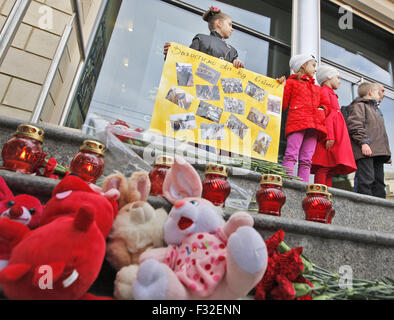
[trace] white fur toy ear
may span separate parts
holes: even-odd
[[[176,156],[174,160],[174,164],[168,172],[164,181],[163,186],[163,193],[166,198],[172,203],[176,201],[184,198],[193,197],[200,198],[202,194],[202,185],[200,177],[195,169],[186,161],[183,158]]]

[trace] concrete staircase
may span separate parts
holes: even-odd
[[[318,265],[337,273],[340,267],[346,265],[352,268],[354,277],[368,279],[378,279],[386,276],[394,278],[394,201],[384,200],[337,189],[329,189],[333,196],[336,214],[331,225],[304,221],[305,217],[300,203],[305,198],[306,184],[292,180],[284,180],[284,189],[287,200],[282,210],[282,217],[267,216],[251,212],[256,228],[266,239],[279,229],[283,229],[286,233],[285,241],[292,247],[304,246],[304,254]],[[44,152],[55,157],[62,165],[68,165],[84,140],[97,138],[81,134],[78,130],[43,125],[39,125],[46,132],[43,145]],[[137,147],[129,147],[111,140],[111,148],[105,154],[106,168],[104,176],[117,170],[129,175],[136,170],[150,171],[152,162],[143,160],[144,149]],[[58,181],[45,178],[29,176],[0,170],[0,176],[4,177],[11,189],[16,193],[32,193],[44,201],[49,200],[52,190]],[[241,189],[254,201],[256,192],[259,188],[260,174],[237,168],[230,168],[229,180],[234,190]],[[111,294],[109,286],[113,285],[114,273],[106,263],[102,272],[95,284],[96,292]],[[0,117],[0,147],[10,138],[20,121],[5,117]],[[150,197],[149,201],[155,207],[163,207],[169,210],[171,205],[162,197]],[[195,165],[202,178],[204,174],[204,164]],[[227,207],[224,216],[228,217],[237,209]],[[151,154],[150,159],[154,159],[157,154]],[[251,203],[250,208],[256,208],[256,204]],[[101,142],[108,144],[102,136]],[[233,192],[231,198],[238,197]]]

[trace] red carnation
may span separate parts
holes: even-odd
[[[271,257],[276,251],[279,245],[284,239],[285,234],[283,230],[279,230],[272,236],[267,240],[265,241],[268,252],[268,256]]]
[[[299,276],[298,276],[296,280],[295,281],[295,282],[300,283],[305,283],[309,285],[310,287],[314,287],[314,285],[304,277],[301,275]]]
[[[254,299],[257,300],[266,300],[266,291],[261,288],[260,286],[256,286],[255,290],[255,294]]]
[[[256,285],[255,290],[256,288],[255,300],[265,300],[267,292],[271,291],[275,284],[275,279],[277,274],[275,256],[276,258],[276,253],[273,257],[269,257],[266,271],[261,281]]]
[[[44,168],[44,176],[48,178],[55,179],[59,179],[59,177],[58,176],[54,174],[57,164],[57,163],[56,159],[52,157],[47,162],[47,163]]]
[[[278,255],[277,262],[277,269],[278,273],[284,276],[289,280],[293,282],[295,281],[304,269],[304,265],[302,260],[300,256],[302,253],[302,247],[296,248],[290,250],[289,252]]]
[[[278,285],[278,286],[273,289],[270,293],[271,293],[271,297],[275,300],[294,300],[296,297],[296,292],[293,286],[293,283],[286,278],[286,277],[281,275],[277,275],[276,277],[276,281]]]

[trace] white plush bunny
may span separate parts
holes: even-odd
[[[207,200],[201,198],[202,188],[200,177],[193,167],[182,158],[176,157],[173,165],[165,178],[163,189],[165,197],[174,205],[164,226],[164,238],[169,247],[146,250],[140,257],[140,264],[136,278],[132,286],[132,291],[134,299],[236,299],[246,295],[262,278],[266,269],[268,260],[266,246],[261,236],[253,227],[253,219],[248,213],[242,212],[234,213],[226,224],[217,208]]]

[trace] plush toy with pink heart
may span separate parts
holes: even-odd
[[[141,255],[137,276],[132,285],[133,298],[138,299],[169,300],[180,299],[184,300],[193,299],[236,299],[248,294],[264,275],[268,261],[266,245],[261,236],[253,227],[253,218],[246,212],[235,212],[226,223],[222,216],[222,211],[207,200],[201,198],[202,190],[201,179],[193,167],[182,158],[176,157],[173,166],[167,174],[163,187],[164,195],[174,205],[164,226],[164,239],[168,246],[164,248],[149,249]]]
[[[41,203],[39,199],[30,195],[24,194],[15,196],[9,188],[4,179],[0,176],[0,219],[3,218],[9,219],[26,226],[30,229],[38,228],[44,207]],[[0,235],[0,270],[7,267],[11,252],[11,244]]]

